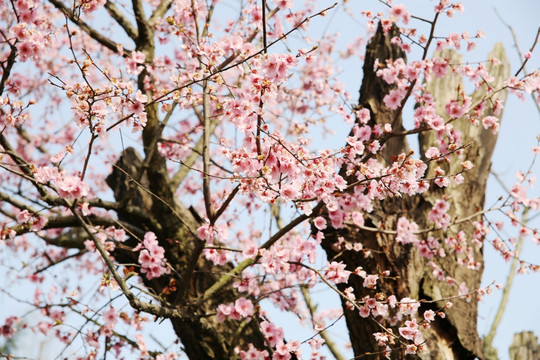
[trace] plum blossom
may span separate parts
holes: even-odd
[[[254,312],[254,304],[248,299],[241,297],[234,302],[227,305],[223,304],[220,304],[217,309],[216,318],[219,322],[223,322],[228,317],[234,320],[240,320],[240,319],[252,316]]]
[[[256,348],[255,348],[252,343],[248,344],[248,349],[247,351],[243,350],[240,350],[239,355],[241,360],[247,360],[264,359],[268,359],[269,354],[267,350],[260,350]]]
[[[2,337],[8,338],[12,336],[17,332],[17,328],[16,323],[20,322],[20,318],[16,316],[10,316],[5,320],[4,325],[3,324],[0,328],[0,336],[4,336]]]
[[[239,313],[243,318],[253,315],[253,312],[254,308],[253,303],[249,300],[243,297],[241,297],[235,301],[234,307],[235,311]]]
[[[399,107],[406,94],[405,90],[399,89],[392,89],[394,90],[390,90],[389,94],[386,95],[383,99],[385,106],[393,110],[395,110]]]
[[[57,176],[55,180],[57,187],[59,196],[63,198],[74,199],[88,196],[89,192],[89,186],[77,176],[66,175],[62,173]]]
[[[405,339],[412,340],[419,336],[419,328],[415,318],[411,320],[405,321],[405,327],[400,327],[399,330],[400,335],[404,337]]]
[[[450,215],[447,213],[451,205],[446,201],[439,198],[435,203],[432,209],[428,214],[428,219],[435,224],[445,230],[447,229],[450,223]]]
[[[45,167],[40,167],[34,172],[34,176],[37,182],[44,184],[54,179],[58,176],[58,169],[59,168],[55,167],[43,166]]]
[[[399,312],[404,315],[410,315],[414,316],[417,312],[419,307],[420,307],[420,303],[417,301],[413,299],[406,297],[401,299],[401,301],[397,304],[398,306]]]
[[[427,322],[431,322],[435,320],[435,315],[436,315],[434,311],[432,310],[426,310],[424,313],[424,318]]]
[[[226,224],[214,224],[213,226],[208,223],[201,225],[197,230],[197,234],[200,239],[207,242],[209,244],[213,244],[215,240],[224,241],[228,240],[228,229]]]
[[[278,343],[283,341],[284,333],[282,328],[277,326],[274,324],[267,321],[264,321],[260,323],[260,325],[261,329],[267,340],[271,347],[272,346],[276,346]]]
[[[369,109],[364,109],[366,108],[356,111],[356,116],[358,120],[361,124],[367,124],[370,119],[370,114]]]
[[[498,132],[499,128],[499,122],[497,118],[493,116],[487,116],[482,119],[482,124],[485,129],[491,129],[492,133],[495,134]]]
[[[16,219],[19,223],[27,223],[32,217],[28,210],[25,209],[17,214]]]
[[[164,255],[165,251],[158,243],[156,235],[152,232],[147,232],[144,237],[143,243],[136,247],[134,250],[138,250],[142,248],[140,252],[138,260],[141,265],[141,273],[146,274],[147,279],[157,278],[165,274],[170,273],[170,269],[164,265],[167,261]]]
[[[404,217],[399,217],[397,225],[397,232],[396,241],[405,244],[413,243],[414,244],[418,243],[419,240],[415,234],[418,230],[418,226],[415,222],[411,222]]]
[[[114,329],[118,321],[119,315],[117,310],[111,306],[106,310],[103,313],[103,319],[105,323],[106,326],[110,329]]]
[[[320,230],[323,230],[327,228],[327,223],[326,219],[320,216],[316,218],[315,218],[313,222],[316,228]]]
[[[379,275],[367,275],[364,279],[363,285],[364,287],[374,289],[376,286],[377,281],[379,277],[377,276]]]
[[[342,283],[346,283],[352,271],[345,270],[346,265],[344,264],[333,261],[328,264],[327,271],[326,269],[325,275],[327,279],[332,281],[337,284]]]
[[[428,159],[431,159],[436,158],[440,156],[440,152],[438,148],[434,147],[430,147],[426,152],[426,154],[425,154]]]
[[[405,5],[401,4],[395,4],[390,10],[390,14],[392,18],[396,21],[400,21],[401,20],[404,24],[408,24],[410,19],[410,14],[406,8]]]

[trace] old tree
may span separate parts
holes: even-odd
[[[472,49],[481,34],[439,33],[437,23],[464,8],[447,0],[427,4],[432,10],[429,18],[413,16],[404,5],[380,1],[381,12],[364,11],[355,15],[367,24],[368,33],[340,55],[363,60],[359,101],[348,95],[335,72],[335,36],[312,39],[306,35],[312,26],[324,26],[327,15],[346,9],[346,1],[323,9],[320,2],[265,1],[153,0],[112,1],[4,0],[0,15],[1,55],[0,106],[0,255],[5,278],[1,296],[33,308],[28,313],[12,311],[2,320],[3,356],[11,349],[9,341],[23,330],[56,338],[55,354],[60,358],[252,359],[345,358],[343,346],[333,341],[326,328],[339,320],[346,323],[355,357],[462,359],[483,357],[483,345],[476,329],[477,301],[494,287],[480,288],[484,245],[492,246],[507,260],[517,256],[507,239],[487,234],[496,227],[484,215],[497,209],[506,214],[520,234],[538,240],[537,232],[519,223],[522,209],[537,210],[539,201],[526,195],[534,175],[525,170],[493,209],[484,209],[486,183],[506,96],[535,94],[540,85],[538,73],[526,73],[523,66],[512,74],[502,47],[497,46],[483,62],[466,64],[456,50]],[[317,311],[317,294],[322,288],[337,293],[343,310]],[[286,311],[305,326],[303,332],[285,333],[275,314]],[[345,125],[350,133],[333,147],[325,144],[321,134]],[[160,341],[161,335],[148,330],[157,322],[168,323],[176,341]],[[522,270],[539,270],[536,265],[522,262]],[[524,66],[532,53],[523,54]]]

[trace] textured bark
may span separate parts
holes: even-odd
[[[528,332],[523,332],[514,334],[514,338],[509,350],[511,360],[534,360],[540,358],[540,345],[536,336],[530,331],[526,331]]]
[[[394,293],[398,299],[405,297],[429,300],[443,299],[457,294],[457,287],[446,285],[434,279],[427,260],[421,257],[412,245],[403,245],[395,242],[395,236],[373,231],[359,231],[349,228],[327,232],[323,245],[329,258],[344,262],[351,271],[361,265],[367,273],[377,274],[385,270],[390,270],[392,278],[381,278],[376,290],[370,290],[362,287],[363,279],[352,275],[348,284],[341,287],[353,286],[357,300],[367,295],[386,297]],[[454,121],[454,127],[462,131],[464,144],[471,144],[465,151],[465,159],[471,160],[476,166],[465,174],[466,182],[458,186],[452,185],[444,189],[434,188],[422,195],[391,198],[375,203],[373,213],[365,214],[366,226],[395,231],[398,218],[403,217],[414,221],[422,228],[429,228],[427,215],[437,199],[446,196],[451,205],[449,213],[452,219],[466,218],[484,207],[485,188],[497,136],[479,126],[472,126],[467,118]],[[438,318],[426,334],[425,351],[419,355],[425,359],[467,359],[482,358],[482,346],[477,331],[477,302],[474,295],[469,303],[462,299],[454,299],[452,308],[445,310],[446,318]],[[400,114],[385,107],[382,99],[391,88],[373,72],[375,58],[383,65],[386,59],[404,58],[400,49],[390,43],[392,31],[385,37],[380,28],[366,49],[363,81],[360,93],[359,108],[370,109],[372,124],[393,124],[394,131],[402,129]],[[360,317],[357,311],[351,311],[343,304],[346,319],[355,356],[370,354],[372,358],[383,357],[377,353],[382,350],[377,344],[372,334],[381,331],[381,327],[373,319]],[[471,270],[457,264],[455,253],[437,260],[439,266],[459,283],[466,282],[470,290],[479,289],[483,266],[481,247],[474,255],[480,270]],[[434,96],[438,104],[438,113],[443,117],[446,100],[456,96],[461,80],[458,75],[452,73],[429,83],[427,88]],[[408,153],[410,149],[405,138],[395,137],[388,141],[381,155],[386,163],[402,152]],[[493,70],[499,83],[509,74],[509,66],[501,46],[497,45],[490,56],[502,60],[503,64]],[[359,252],[343,251],[336,245],[340,236],[350,243],[361,242],[366,250],[371,250],[371,257],[364,258]],[[470,241],[474,230],[470,222],[451,226],[447,232],[433,231],[430,235],[441,239],[453,232],[464,230]],[[432,131],[418,136],[421,154],[433,143],[435,135]],[[423,303],[419,313],[429,309],[437,310],[443,308],[446,300],[433,303]],[[454,52],[448,51],[438,55],[452,60],[459,63],[460,57]],[[460,169],[460,161],[446,165],[447,174]],[[473,104],[485,95],[485,89],[480,89],[473,96]],[[396,350],[390,355],[395,359],[406,358],[402,350]],[[493,99],[505,100],[506,94],[500,91]],[[427,174],[432,174],[435,163],[431,162]],[[479,215],[470,221],[482,219]]]

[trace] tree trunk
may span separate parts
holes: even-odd
[[[534,336],[534,333],[530,331],[523,332],[514,334],[514,338],[509,350],[511,360],[534,360],[540,358],[540,345],[536,336]]]
[[[216,320],[215,313],[219,304],[233,302],[242,295],[231,285],[225,287],[205,302],[201,303],[197,301],[212,284],[216,283],[223,273],[232,271],[233,267],[230,263],[219,268],[200,256],[203,243],[193,232],[198,227],[199,222],[196,214],[184,208],[171,198],[165,198],[167,190],[157,189],[151,182],[146,174],[136,183],[137,174],[143,167],[143,160],[132,147],[123,152],[107,182],[114,192],[116,200],[120,202],[125,201],[125,209],[137,207],[147,214],[151,214],[152,222],[147,222],[135,216],[132,211],[119,211],[118,218],[141,229],[140,234],[150,231],[155,233],[161,246],[165,249],[165,256],[174,271],[170,274],[150,280],[143,279],[146,286],[161,299],[162,305],[180,310],[182,317],[171,319],[173,327],[184,348],[186,355],[191,359],[235,359],[234,347],[238,346],[245,350],[250,343],[261,349],[265,348],[265,339],[256,320],[248,322],[228,319],[221,323]],[[120,248],[113,254],[120,263],[137,263],[137,254]],[[150,161],[151,173],[155,177],[161,161]],[[133,248],[137,243],[131,238],[125,245]],[[160,156],[156,150],[155,156]]]
[[[429,301],[447,298],[458,294],[457,285],[451,286],[435,279],[427,260],[419,255],[418,250],[410,244],[404,245],[396,242],[395,235],[379,232],[347,228],[326,232],[323,245],[328,257],[345,263],[350,272],[360,266],[369,274],[380,274],[385,270],[390,270],[390,277],[380,278],[375,290],[364,288],[362,278],[352,275],[348,284],[342,285],[341,290],[352,285],[357,299],[367,296],[385,298],[394,293],[398,299],[406,297]],[[428,223],[427,216],[436,200],[445,196],[451,205],[449,213],[452,220],[469,217],[483,208],[486,187],[496,136],[479,126],[473,126],[468,119],[458,119],[452,124],[463,133],[463,144],[471,144],[465,151],[465,157],[461,160],[455,159],[444,168],[447,174],[455,173],[461,169],[461,161],[470,160],[476,166],[464,174],[466,181],[460,185],[452,184],[445,189],[431,183],[430,190],[420,195],[389,198],[375,203],[371,214],[365,214],[366,226],[383,230],[395,230],[398,218],[404,217],[417,223],[420,229],[430,228],[432,224]],[[477,297],[473,294],[468,300],[452,298],[453,306],[444,310],[446,318],[437,317],[429,331],[425,332],[425,347],[419,356],[426,359],[467,359],[482,358],[482,346],[477,330]],[[359,108],[365,108],[370,110],[372,124],[393,124],[394,132],[402,130],[401,116],[384,105],[383,98],[391,88],[373,71],[376,58],[382,65],[388,59],[404,58],[404,54],[397,46],[390,43],[390,38],[398,35],[393,29],[386,37],[380,28],[367,46],[364,67],[364,76],[360,93]],[[343,307],[355,357],[372,353],[372,358],[383,357],[372,333],[381,332],[381,326],[371,318],[362,318],[356,310],[349,310],[343,301]],[[464,281],[471,291],[479,288],[483,269],[482,248],[477,246],[473,254],[477,269],[471,269],[458,264],[455,252],[446,251],[448,257],[431,259],[459,284]],[[445,100],[456,97],[461,79],[450,70],[448,75],[427,83],[427,90],[433,94],[438,105],[438,114],[448,120],[444,111]],[[423,237],[432,236],[441,239],[463,230],[470,245],[473,231],[472,221],[482,221],[479,215],[458,225],[451,225],[447,231],[438,230],[417,236]],[[392,137],[381,152],[385,163],[389,164],[397,155],[411,151],[407,142],[403,137]],[[501,45],[497,45],[490,55],[503,61],[503,65],[490,71],[496,76],[495,84],[500,85],[509,72],[509,65]],[[362,253],[344,250],[339,244],[339,236],[349,243],[360,242],[365,250],[371,251],[371,255],[365,258]],[[421,133],[418,139],[422,156],[435,140],[434,131]],[[429,309],[436,311],[445,307],[446,300],[421,304],[420,314]],[[454,51],[446,51],[438,56],[452,59],[452,64],[461,60]],[[397,343],[390,356],[395,359],[407,358]],[[481,89],[473,95],[473,105],[485,95],[485,89]],[[433,177],[435,164],[432,160],[426,173],[428,177]],[[504,102],[506,95],[503,91],[494,96]],[[383,322],[383,326],[390,328],[398,335],[397,329]]]

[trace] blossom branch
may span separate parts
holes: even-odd
[[[517,272],[516,270],[519,261],[518,256],[514,256],[512,261],[505,285],[504,286],[501,300],[489,332],[484,339],[484,346],[488,348],[492,348],[493,340],[496,334],[496,332],[506,308],[514,278]],[[524,241],[524,236],[520,235],[518,239],[515,252],[516,252],[516,255],[520,253],[523,247]],[[522,223],[527,224],[528,220],[529,207],[525,207],[523,211],[522,218]]]
[[[138,31],[130,21],[124,15],[112,1],[107,0],[105,4],[106,9],[111,16],[124,30],[129,37],[135,41],[138,37]]]
[[[155,305],[141,301],[131,291],[128,287],[124,279],[118,273],[114,264],[100,242],[89,227],[84,218],[80,215],[78,211],[71,206],[68,206],[81,225],[93,242],[96,248],[116,281],[132,307],[138,310],[142,311],[165,318],[182,318],[181,312],[177,309],[170,308],[160,305]]]
[[[113,52],[118,54],[117,44],[113,41],[97,31],[85,22],[81,20],[79,16],[74,13],[69,9],[59,0],[48,0],[51,4],[61,11],[74,23],[82,30],[99,43]],[[131,51],[123,49],[124,53],[123,56],[126,57],[130,55]]]
[[[219,66],[217,67],[215,71],[206,76],[199,79],[193,80],[173,89],[172,89],[157,97],[151,102],[148,105],[159,101],[165,98],[171,94],[177,91],[203,81],[209,80],[213,77],[218,74],[234,68],[245,63],[255,57],[263,53],[266,49],[262,49],[258,51],[231,65],[226,66],[222,66],[227,60]],[[305,18],[290,30],[273,41],[266,47],[269,48],[276,44],[280,43],[283,39],[287,38],[290,34],[298,30],[302,26],[310,20],[318,16],[322,16],[329,10],[333,9],[338,3],[334,3],[333,5],[322,10],[315,14],[309,16]],[[230,62],[232,62],[238,55],[234,55],[234,56]]]
[[[346,358],[340,351],[335,343],[330,337],[326,330],[330,326],[331,326],[340,319],[344,315],[341,315],[336,321],[327,327],[317,332],[325,342],[325,344],[336,360],[345,360]],[[310,313],[312,323],[314,323],[314,315],[316,310],[316,306],[312,303],[308,288],[307,286],[300,286],[300,289],[307,307]],[[315,335],[309,339],[313,338]]]
[[[210,123],[209,114],[210,110],[208,81],[204,81],[203,86],[203,150],[202,156],[203,160],[203,192],[206,215],[213,226],[214,212],[212,208],[212,203],[209,179],[210,170],[209,165],[209,161]]]
[[[242,271],[257,262],[261,255],[258,255],[254,258],[249,258],[243,261],[227,274],[224,274],[219,280],[206,290],[202,297],[196,303],[201,303],[206,301],[213,296],[216,292],[242,273]],[[295,227],[309,218],[309,215],[302,214],[296,218],[277,232],[260,247],[260,249],[268,249],[281,238]],[[321,210],[325,203],[321,202],[313,208],[313,213],[316,214]]]
[[[518,39],[517,35],[514,30],[514,29],[510,24],[506,23],[499,13],[495,8],[494,10],[495,12],[500,21],[508,28],[511,33],[514,43],[517,52],[520,59],[523,59],[524,57],[520,48]],[[540,104],[537,102],[533,92],[531,95],[533,102],[537,108],[537,109],[540,113]],[[523,64],[523,70],[525,74],[527,76],[527,72],[525,64]],[[539,30],[540,32],[540,27]],[[538,32],[537,35],[538,37]]]

